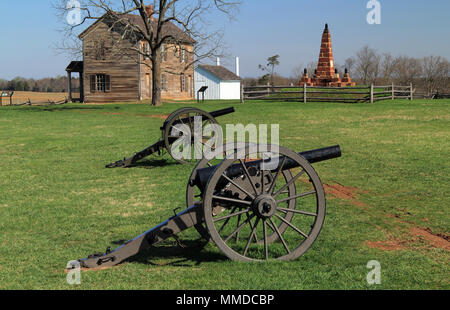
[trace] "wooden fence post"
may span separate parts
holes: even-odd
[[[241,96],[240,100],[241,104],[245,103],[244,92],[244,86],[241,81],[240,98]]]
[[[392,100],[396,99],[395,98],[395,87],[393,82],[392,84]]]
[[[73,102],[72,95],[72,89],[71,76],[71,72],[67,72],[68,76],[67,75],[68,81],[68,93],[70,102]]]
[[[413,85],[414,84],[410,83],[410,99],[412,102],[413,98]]]
[[[372,83],[370,87],[370,103],[374,103],[374,84]]]
[[[307,103],[307,87],[306,83],[304,83],[303,96],[303,102],[306,103]]]

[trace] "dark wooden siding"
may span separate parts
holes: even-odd
[[[139,100],[139,78],[138,55],[129,49],[134,46],[129,42],[118,38],[118,34],[108,32],[107,26],[100,22],[88,33],[83,38],[84,76],[85,85],[88,85],[85,89],[85,102],[89,103],[96,102],[101,103],[110,102],[133,101]],[[93,85],[92,77],[99,74],[105,74],[109,80],[110,90],[90,92]]]
[[[144,48],[141,42],[133,44],[128,41],[120,39],[118,33],[110,33],[106,24],[99,22],[83,35],[84,78],[85,92],[84,97],[86,103],[99,103],[133,101],[144,99],[151,99],[151,79],[148,82],[148,74],[150,78],[152,73],[149,59],[146,60],[136,52],[129,49],[139,47]],[[168,44],[165,49],[165,60],[162,65],[162,70],[166,80],[166,89],[162,93],[162,99],[178,99],[185,100],[194,98],[193,90],[194,86],[194,67],[185,69],[185,65],[193,60],[193,45],[187,44],[183,46],[186,50],[184,64],[180,60],[180,51],[173,45]],[[110,91],[99,91],[91,92],[91,85],[95,85],[92,77],[99,74],[106,75],[110,80]],[[181,91],[181,73],[186,76],[186,91]],[[141,64],[138,63],[141,57]]]

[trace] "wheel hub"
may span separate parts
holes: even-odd
[[[252,206],[253,210],[257,216],[264,220],[272,217],[275,213],[277,209],[277,204],[275,200],[269,195],[265,194],[257,197],[254,201]]]

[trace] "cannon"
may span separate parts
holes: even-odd
[[[339,145],[300,153],[275,145],[256,145],[246,144],[242,146],[228,145],[223,152],[226,156],[222,159],[210,159],[204,158],[198,162],[188,180],[186,194],[186,209],[178,213],[174,212],[172,217],[113,250],[109,246],[105,252],[91,255],[78,261],[83,268],[111,267],[118,264],[146,249],[151,247],[171,237],[177,238],[179,233],[192,227],[196,228],[203,238],[214,243],[229,259],[241,261],[290,260],[298,259],[310,248],[317,238],[323,226],[326,210],[325,192],[321,180],[311,164],[341,157],[341,150]]]
[[[185,107],[177,110],[168,116],[160,129],[162,135],[161,139],[157,142],[141,151],[136,153],[132,156],[116,162],[106,165],[106,168],[125,168],[133,166],[137,162],[155,153],[161,154],[161,151],[165,149],[169,154],[173,158],[180,164],[185,164],[191,161],[188,159],[176,159],[172,152],[171,145],[180,137],[173,135],[173,130],[176,125],[182,124],[188,126],[193,133],[194,131],[194,121],[195,117],[201,117],[202,121],[202,129],[211,124],[218,124],[216,118],[222,116],[230,114],[235,112],[234,108],[227,108],[209,113],[196,108]],[[194,142],[192,139],[192,145]]]

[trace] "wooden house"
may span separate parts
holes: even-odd
[[[80,72],[80,102],[94,103],[133,101],[152,99],[152,72],[150,60],[140,54],[137,50],[144,51],[149,49],[147,43],[139,38],[137,34],[130,30],[129,25],[137,25],[145,29],[142,18],[137,15],[128,14],[124,16],[125,22],[116,20],[112,17],[106,15],[89,27],[78,36],[82,41],[83,62],[72,62],[66,69],[70,78],[73,72]],[[162,99],[186,100],[194,98],[194,67],[186,65],[193,62],[195,41],[173,23],[166,23],[162,29],[163,35],[169,35],[173,39],[162,46],[162,74],[161,78],[162,84]],[[157,21],[152,19],[153,27],[157,28]],[[69,84],[69,92],[72,100],[71,88]]]

